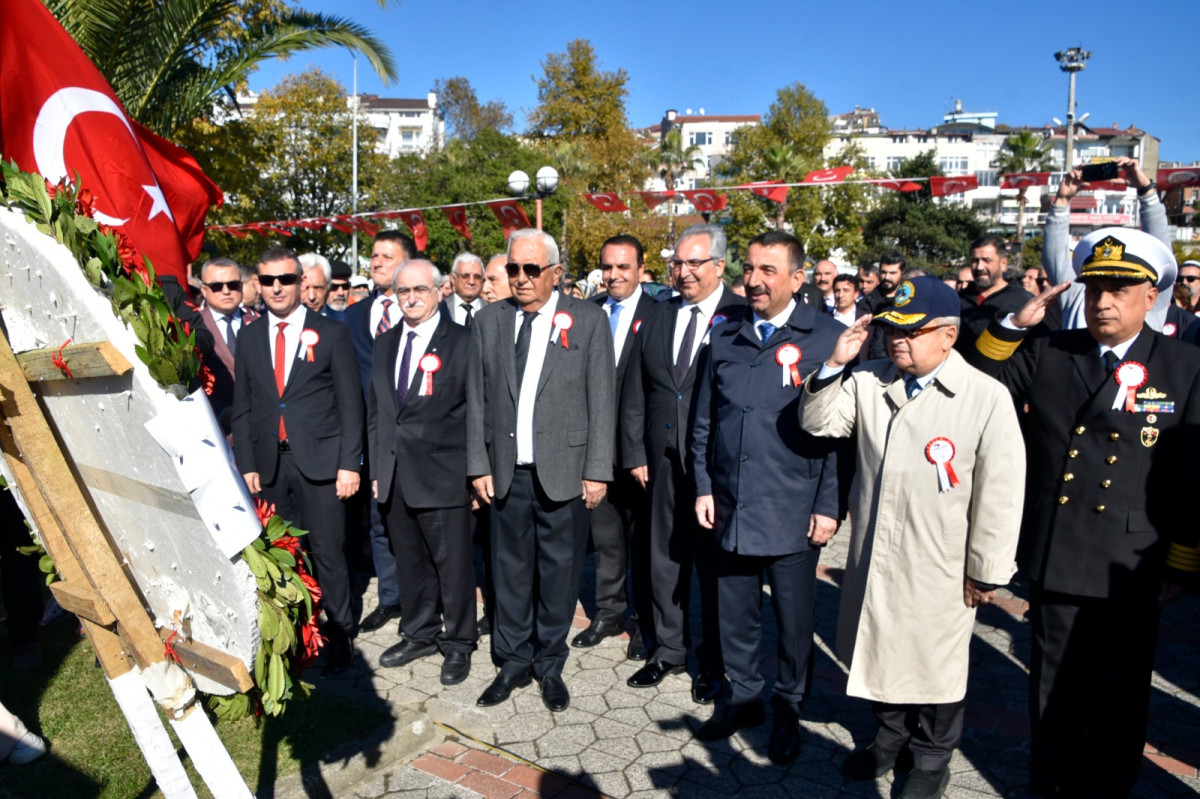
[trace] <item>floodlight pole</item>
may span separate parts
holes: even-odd
[[[1085,51],[1078,47],[1074,47],[1055,53],[1055,57],[1059,62],[1061,71],[1068,73],[1069,79],[1068,110],[1066,120],[1066,148],[1064,162],[1064,171],[1069,171],[1073,168],[1074,162],[1073,152],[1075,128],[1075,109],[1076,73],[1085,68],[1086,62],[1093,54],[1089,51]]]
[[[357,130],[358,112],[357,73],[357,54],[353,58],[352,113],[352,213],[356,215],[358,211],[358,134]],[[351,261],[353,274],[359,274],[357,235],[357,227],[353,227],[352,231],[351,252],[352,256]]]

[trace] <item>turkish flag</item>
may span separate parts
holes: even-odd
[[[978,188],[978,179],[974,174],[965,176],[947,177],[933,176],[929,178],[932,196],[937,197],[964,193],[970,190]]]
[[[675,195],[676,191],[665,191],[661,192],[649,191],[634,192],[642,198],[648,209],[652,209],[666,201]]]
[[[1167,168],[1160,168],[1157,173],[1157,181],[1159,189],[1164,191],[1175,188],[1200,185],[1200,165],[1191,167]]]
[[[94,218],[122,231],[161,275],[171,275],[186,287],[188,265],[199,253],[208,209],[223,202],[223,194],[186,152],[131,120],[98,70],[42,3],[36,0],[5,0],[0,38],[0,151],[5,159],[14,159],[21,170],[39,173],[54,183],[79,173],[81,185],[95,196]]]
[[[703,213],[720,210],[726,208],[726,197],[708,189],[703,189],[699,190],[686,190],[681,192],[692,204],[697,211]]]
[[[468,225],[465,206],[451,206],[442,208],[444,214],[452,226],[465,238],[470,241],[472,237]]]
[[[1048,186],[1051,172],[1034,172],[1032,173],[1019,173],[1005,174],[1001,175],[1002,180],[1000,189],[1020,189],[1035,186]]]
[[[737,187],[747,189],[757,196],[766,198],[777,203],[781,203],[785,201],[787,197],[789,187],[776,182],[768,181],[751,183]]]
[[[1128,183],[1123,179],[1117,180],[1109,180],[1089,182],[1084,183],[1088,191],[1105,191],[1124,192],[1129,189]]]
[[[531,227],[529,220],[522,206],[515,200],[500,200],[486,203],[502,226],[503,232],[506,239],[516,230]]]
[[[837,167],[819,170],[808,173],[802,182],[806,184],[827,184],[843,182],[855,169],[851,166],[840,166]]]
[[[417,247],[418,251],[425,252],[428,241],[428,233],[424,217],[421,211],[417,210],[406,210],[401,213],[401,218],[412,232],[414,241]]]
[[[604,193],[584,194],[583,196],[589,203],[602,212],[624,212],[629,210],[616,193],[608,192],[610,193]]]
[[[875,185],[887,189],[903,192],[908,192],[919,191],[921,187],[919,183],[906,180],[883,180],[879,181],[874,181]]]

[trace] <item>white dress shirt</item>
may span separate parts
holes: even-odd
[[[385,311],[383,303],[386,299],[390,304],[386,310],[393,327],[400,323],[403,317],[395,295],[387,296],[380,293],[375,296],[371,306],[369,333],[373,339],[376,335],[376,331]]]
[[[1125,357],[1139,335],[1137,333],[1133,337],[1112,347],[1105,345],[1099,345],[1099,351],[1101,359],[1103,359],[1104,353],[1111,350],[1116,355],[1118,362],[1122,361]]]
[[[411,387],[413,378],[419,367],[419,361],[426,351],[432,336],[436,329],[440,320],[440,311],[435,311],[432,317],[413,328],[405,321],[400,335],[401,339],[393,375],[393,385],[398,388],[400,379],[403,377],[406,386]],[[413,338],[408,373],[402,376],[400,372],[405,347],[412,331],[418,334]],[[419,385],[414,388],[419,391]]]
[[[517,447],[516,464],[521,465],[535,464],[534,435],[534,413],[537,390],[543,365],[553,330],[552,320],[556,311],[559,292],[552,291],[548,300],[538,311],[531,327],[529,352],[523,379],[521,385],[517,406],[517,420],[516,437]],[[515,318],[514,344],[519,333],[526,313],[518,308]],[[561,346],[561,337],[553,346]]]
[[[719,284],[716,290],[711,293],[707,298],[694,305],[686,301],[682,302],[677,314],[672,346],[673,362],[678,362],[680,349],[686,329],[692,315],[692,308],[699,307],[700,313],[697,322],[697,330],[693,341],[692,352],[689,362],[694,362],[695,357],[702,345],[706,342],[710,329],[711,320],[723,296],[725,289],[723,284]]]
[[[856,313],[857,310],[855,306],[851,306],[851,308],[844,312],[838,311],[835,308],[832,315],[835,320],[848,327],[853,325],[857,318]]]
[[[465,301],[456,293],[451,295],[447,303],[450,308],[453,321],[461,325],[465,325],[466,321],[467,313],[463,306]],[[478,297],[469,303],[473,310],[475,315],[486,305],[482,297]]]
[[[770,319],[763,319],[756,313],[753,314],[753,318],[755,333],[763,341],[763,332],[760,327],[760,323],[767,322],[773,325],[777,330],[785,326],[796,306],[796,302],[793,298],[783,311]]]
[[[293,364],[297,357],[303,357],[303,353],[299,352],[300,346],[300,336],[306,321],[306,306],[301,304],[289,315],[281,319],[272,312],[268,312],[270,328],[268,339],[272,368],[275,362],[275,342],[280,322],[286,323],[284,330],[285,355],[284,364],[284,384],[287,384]]]
[[[614,305],[621,305],[621,310],[617,319],[617,327],[614,340],[614,363],[618,362],[627,337],[634,321],[636,307],[642,295],[643,291],[639,285],[629,297],[619,302],[615,301],[610,298],[604,303],[604,309],[611,320]]]

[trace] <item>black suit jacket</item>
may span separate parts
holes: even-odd
[[[424,373],[415,367],[403,408],[398,409],[394,375],[409,328],[399,324],[377,339],[372,364],[368,410],[369,474],[378,484],[378,502],[389,501],[393,476],[404,485],[404,503],[413,508],[449,508],[470,503],[466,474],[466,386],[470,341],[470,332],[442,313],[425,353],[437,355],[442,364],[433,375],[433,392],[425,397],[419,395]]]
[[[270,316],[242,328],[238,335],[232,422],[236,463],[241,473],[258,472],[263,483],[273,483],[278,465],[278,426],[282,414],[295,461],[306,479],[317,482],[335,479],[338,469],[359,471],[362,453],[363,407],[354,364],[354,352],[346,326],[305,310],[304,328],[314,330],[320,339],[313,349],[314,361],[305,359],[306,349],[301,343],[299,353],[288,354],[294,359],[282,397],[276,389],[269,337],[274,334]]]
[[[1097,343],[1087,329],[1059,331],[1026,339],[1008,361],[990,358],[979,349],[998,355],[988,341],[1014,341],[1021,336],[993,321],[978,346],[967,352],[968,361],[1003,381],[1018,401],[1030,403],[1024,430],[1029,464],[1018,563],[1047,590],[1083,596],[1109,597],[1154,584],[1161,576],[1168,542],[1194,545],[1198,531],[1187,515],[1187,497],[1195,489],[1189,466],[1200,446],[1200,351],[1144,327],[1122,362],[1135,361],[1146,367],[1149,380],[1139,389],[1135,413],[1111,408],[1119,386],[1104,370]]]
[[[373,291],[369,296],[348,307],[342,321],[348,328],[353,347],[354,358],[359,374],[364,404],[369,394],[369,382],[374,342],[370,323],[371,309],[379,291]],[[391,317],[399,322],[401,315],[398,308]]]
[[[204,356],[204,364],[208,366],[214,377],[213,393],[208,397],[213,410],[223,431],[227,435],[231,434],[230,412],[233,404],[235,359],[225,340],[225,335],[221,325],[217,322],[210,308],[206,306],[199,310],[200,323],[213,335],[212,357]],[[241,323],[243,328],[258,318],[258,313],[244,308]]]
[[[702,352],[698,352],[682,384],[677,385],[674,376],[674,351],[673,340],[676,320],[683,298],[676,296],[665,302],[654,303],[643,318],[624,378],[621,398],[620,423],[620,466],[626,469],[649,465],[652,477],[665,451],[670,448],[678,452],[686,468],[688,464],[690,418],[696,381],[696,369]],[[714,314],[728,318],[746,306],[746,300],[722,286],[723,293]]]

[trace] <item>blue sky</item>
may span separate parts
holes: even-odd
[[[1135,125],[1162,139],[1160,159],[1200,161],[1200,2],[1189,0],[1137,4],[1107,0],[985,3],[944,2],[908,3],[694,1],[685,3],[619,0],[597,3],[531,0],[507,6],[495,0],[408,0],[381,10],[375,0],[304,0],[306,9],[347,17],[370,28],[393,48],[400,79],[385,87],[362,58],[359,62],[359,90],[384,96],[421,98],[437,79],[459,75],[469,78],[481,100],[503,99],[522,127],[526,111],[536,105],[535,77],[547,53],[564,51],[570,39],[590,39],[604,70],[624,69],[629,75],[627,109],[633,126],[657,123],[665,109],[705,109],[708,114],[765,113],[779,87],[801,81],[835,113],[873,106],[888,127],[927,127],[938,123],[957,97],[967,111],[998,110],[1000,123],[1037,126],[1065,116],[1068,80],[1052,56],[1055,51],[1080,45],[1094,54],[1077,81],[1077,113],[1091,112],[1087,125]],[[317,65],[350,86],[353,62],[346,50],[326,49],[268,65],[251,79],[254,90],[269,88],[284,76]]]

